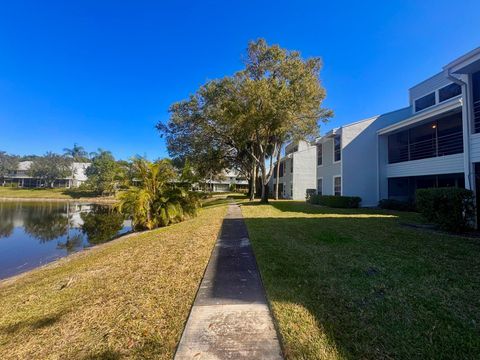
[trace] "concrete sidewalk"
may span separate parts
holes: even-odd
[[[240,207],[232,203],[223,222],[220,236],[213,251],[202,282],[193,306],[175,356],[176,360],[191,359],[283,359],[281,349],[263,287]]]

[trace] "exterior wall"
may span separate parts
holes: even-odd
[[[472,163],[473,162],[480,162],[480,133],[470,134],[470,144],[471,148],[470,149],[471,153],[470,154]]]
[[[321,138],[317,145],[322,144],[323,149],[322,151],[323,157],[322,165],[317,166],[317,170],[316,179],[322,178],[322,183],[323,187],[322,192],[323,195],[334,195],[334,182],[333,178],[336,176],[341,176],[341,172],[343,156],[343,150],[341,157],[342,160],[339,162],[335,162],[333,157],[334,153],[334,143],[333,138],[329,137],[325,138]],[[315,160],[315,166],[317,163]],[[343,185],[342,190],[343,192]],[[343,178],[342,181],[343,184]]]
[[[305,143],[303,147],[299,147],[299,152],[293,153],[294,165],[293,174],[293,200],[306,200],[306,189],[316,189],[316,173],[315,169],[316,163],[316,147]]]
[[[426,175],[457,173],[463,173],[464,171],[463,159],[464,155],[462,153],[440,157],[428,158],[424,159],[398,163],[392,164],[388,164],[386,168],[386,177],[392,177],[417,176]]]
[[[358,196],[362,198],[362,206],[376,206],[381,198],[379,194],[379,178],[380,180],[379,171],[385,171],[379,165],[381,160],[383,165],[387,163],[386,159],[379,158],[379,148],[377,131],[382,128],[403,120],[411,115],[411,108],[407,107],[396,111],[378,116],[342,127],[342,164],[341,168],[342,184],[342,195],[349,196]],[[326,195],[333,194],[333,176],[328,176],[328,185],[324,176],[324,188],[329,191]]]
[[[410,105],[413,105],[414,100],[419,98],[432,92],[438,89],[451,83],[451,81],[446,77],[444,71],[437,74],[416,85],[409,90],[409,97]]]

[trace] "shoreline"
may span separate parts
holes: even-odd
[[[77,198],[79,199],[71,198],[57,198],[27,197],[0,197],[0,201],[11,202],[72,202],[87,203],[110,204],[114,204],[118,202],[118,199],[112,198]]]

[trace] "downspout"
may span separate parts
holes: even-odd
[[[469,108],[470,98],[468,87],[466,82],[456,77],[451,74],[450,69],[446,69],[445,71],[448,79],[462,87],[462,108],[463,128],[466,130],[463,132],[464,152],[464,168],[466,172],[466,188],[472,190],[471,167],[470,141],[471,127],[471,120]]]

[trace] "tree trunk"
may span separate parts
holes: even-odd
[[[279,149],[277,156],[276,172],[276,176],[275,195],[275,200],[278,200],[279,198],[279,182],[280,166],[281,152]]]
[[[255,197],[256,189],[257,174],[256,171],[256,164],[257,163],[253,162],[252,167],[251,182],[251,186],[250,201],[253,201]]]
[[[267,176],[266,172],[266,168],[265,161],[262,161],[261,168],[262,172],[261,177],[262,181],[261,182],[262,186],[261,191],[261,203],[266,204],[268,204],[268,194],[266,191],[267,184],[266,183]]]

